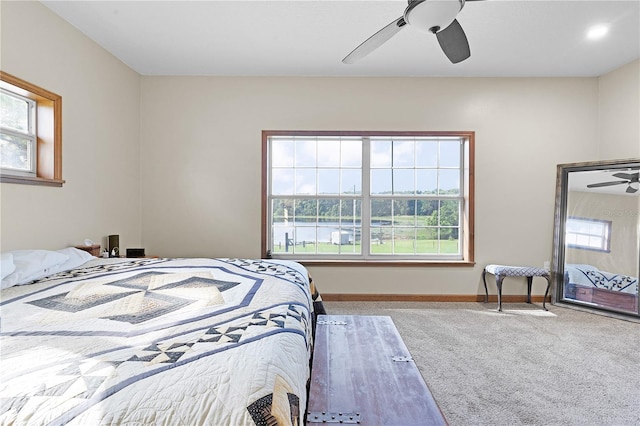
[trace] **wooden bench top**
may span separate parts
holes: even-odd
[[[445,420],[390,317],[386,316],[371,316],[319,315],[317,323],[308,408],[306,420],[308,425],[319,423],[333,423],[375,425],[447,425]]]

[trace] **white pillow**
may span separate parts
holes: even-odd
[[[13,255],[10,253],[2,253],[0,256],[1,264],[0,262],[0,267],[1,279],[3,279],[10,274],[15,270],[15,266],[13,260]]]
[[[64,263],[69,259],[68,255],[54,251],[44,250],[17,250],[8,253],[12,255],[15,267],[15,271],[2,279],[0,288],[7,288],[16,285],[22,285],[43,277],[49,275],[51,269]]]
[[[71,270],[76,268],[91,260],[96,258],[86,251],[82,250],[72,247],[67,248],[58,250],[55,252],[61,253],[68,256],[68,260],[62,264],[56,267],[52,267],[49,272],[49,275],[51,275],[59,272]]]

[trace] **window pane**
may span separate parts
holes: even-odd
[[[459,201],[455,200],[446,200],[440,202],[439,226],[459,226],[459,215],[460,205]]]
[[[341,167],[353,167],[362,168],[362,142],[360,139],[356,140],[346,140],[342,140],[341,145]]]
[[[362,219],[361,214],[361,200],[341,200],[341,206],[340,219],[342,227],[349,226],[361,226]]]
[[[437,169],[417,169],[416,172],[416,187],[417,193],[428,194],[436,194],[437,190]]]
[[[408,226],[415,227],[416,200],[393,200],[393,226]]]
[[[392,149],[392,145],[391,141],[387,140],[371,140],[370,144],[371,156],[370,163],[371,161],[371,167],[374,168],[391,167]]]
[[[325,224],[329,224],[338,227],[340,219],[340,199],[323,199],[318,201],[318,223]]]
[[[414,141],[393,141],[393,167],[414,167]]]
[[[293,230],[294,204],[292,200],[280,199],[274,199],[272,203],[272,248],[273,252],[288,252],[288,247],[286,238],[293,238]]]
[[[371,229],[371,254],[393,254],[392,227],[376,227]]]
[[[318,194],[339,194],[340,178],[340,169],[318,169]]]
[[[394,227],[393,241],[394,253],[397,254],[414,254],[416,250],[415,228],[400,228]]]
[[[438,163],[438,143],[435,141],[422,141],[418,140],[420,141],[416,141],[416,167],[437,167]]]
[[[292,140],[273,140],[271,143],[271,161],[272,167],[293,167],[294,163],[294,144]]]
[[[458,232],[457,228],[453,229],[441,228],[440,233],[440,240],[439,253],[444,254],[456,254],[460,252],[460,248],[459,241]]]
[[[303,223],[307,223],[311,222],[314,227],[317,219],[318,209],[318,201],[315,199],[305,199],[303,200],[296,200],[295,203],[294,216],[296,225]]]
[[[339,140],[323,139],[318,139],[318,167],[340,167],[340,160],[341,144]]]
[[[440,141],[440,158],[439,167],[453,167],[460,168],[460,142],[456,140],[457,141],[446,142]]]
[[[316,169],[296,169],[295,174],[295,193],[305,195],[316,195]]]
[[[273,169],[272,174],[272,195],[294,195],[294,174],[293,169]]]
[[[29,103],[23,99],[6,93],[4,91],[0,93],[0,126],[28,134],[32,133],[29,128]]]
[[[362,193],[362,171],[359,169],[342,169],[341,194],[358,194],[358,195]]]
[[[415,194],[414,170],[412,169],[393,169],[393,194]]]
[[[439,194],[456,195],[460,194],[460,174],[459,170],[455,169],[441,169],[438,171],[439,181]]]
[[[416,220],[418,226],[437,226],[438,215],[438,200],[417,200],[417,205]]]
[[[371,201],[371,225],[374,226],[391,225],[392,216],[391,218],[392,211],[392,200],[388,199],[375,199]]]
[[[390,194],[392,191],[392,177],[391,169],[375,169],[371,171],[371,194]]]
[[[2,132],[0,135],[0,149],[1,167],[13,169],[28,172],[35,171],[31,169],[33,152],[32,147],[33,141],[27,138],[16,137]]]
[[[316,140],[301,139],[303,140],[296,140],[295,147],[295,167],[316,167]]]
[[[417,228],[416,232],[417,240],[416,254],[434,254],[438,253],[439,247],[438,237],[438,233],[437,228]]]
[[[339,252],[342,254],[361,254],[361,228],[341,228],[343,233],[349,238],[343,238],[343,243],[339,247]]]

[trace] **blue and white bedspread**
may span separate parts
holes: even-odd
[[[572,264],[568,264],[566,270],[569,282],[578,285],[590,287],[594,287],[634,294],[638,294],[638,278],[619,274],[602,271],[592,265]]]
[[[299,263],[264,260],[209,259],[95,259],[75,270],[47,277],[32,284],[6,289],[1,292],[0,424],[96,425],[101,424],[182,425],[298,424],[306,406],[306,388],[310,369],[312,301],[307,271]]]

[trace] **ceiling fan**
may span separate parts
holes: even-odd
[[[351,64],[363,58],[386,42],[408,24],[423,31],[434,33],[443,51],[452,63],[458,63],[470,57],[470,50],[466,35],[456,18],[467,1],[482,1],[480,0],[408,0],[408,5],[401,17],[396,19],[373,35],[357,47],[341,61],[345,64]]]
[[[639,180],[640,172],[635,173],[615,173],[611,176],[624,180],[620,181],[600,182],[601,183],[588,184],[586,188],[593,188],[609,186],[624,184],[628,184],[626,191],[628,193],[633,193],[637,192],[640,185]],[[637,185],[631,185],[635,183]]]

